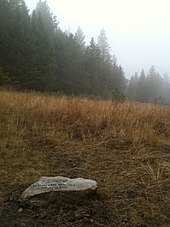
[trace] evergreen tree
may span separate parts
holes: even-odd
[[[35,10],[33,11],[31,19],[32,33],[32,41],[31,46],[32,44],[33,55],[31,59],[31,63],[32,67],[30,72],[29,75],[28,88],[33,89],[44,91],[46,90],[47,91],[54,90],[56,81],[55,72],[56,67],[55,62],[54,43],[55,38],[55,34],[57,30],[57,24],[56,19],[51,12],[46,2],[39,1]]]
[[[147,100],[147,96],[146,83],[146,76],[143,68],[140,75],[140,76],[138,80],[138,85],[136,97],[137,100],[143,102]]]
[[[83,52],[85,49],[85,37],[83,32],[79,26],[76,32],[74,37],[75,41],[81,49]]]
[[[131,100],[137,100],[137,94],[139,79],[137,72],[136,72],[134,76],[132,76],[130,82],[129,81],[128,92],[128,98]]]
[[[101,58],[100,51],[98,46],[95,42],[93,38],[92,37],[90,43],[87,47],[85,52],[84,61],[84,67],[86,76],[86,80],[87,92],[88,90],[89,94],[93,94],[98,96],[102,95],[101,83],[102,83],[100,74],[101,62],[102,59]]]
[[[163,95],[163,81],[160,75],[156,71],[154,67],[155,66],[151,66],[150,71],[149,69],[149,73],[147,77],[147,84],[146,88],[148,92],[148,101],[151,102],[157,103],[161,102]]]
[[[11,79],[16,86],[21,88],[25,86],[25,82],[27,75],[28,70],[27,66],[29,49],[29,43],[30,39],[29,34],[30,29],[29,25],[30,23],[30,19],[26,5],[23,0],[13,0],[5,1],[3,0],[0,4],[1,4],[0,11],[0,28],[2,32],[0,38],[1,45],[0,50],[0,62],[2,69],[3,67],[4,72],[8,72]]]
[[[111,46],[109,46],[106,33],[104,29],[103,28],[100,32],[100,33],[98,37],[98,42],[99,50],[100,50],[103,61],[104,62],[109,62],[110,64],[111,60],[110,47]]]

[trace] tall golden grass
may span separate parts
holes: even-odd
[[[55,137],[55,133],[61,130],[65,131],[70,138],[89,139],[94,140],[102,138],[102,140],[112,140],[116,139],[118,143],[126,142],[131,144],[133,146],[137,146],[141,144],[147,144],[155,146],[164,143],[168,143],[170,136],[170,107],[151,104],[145,104],[132,102],[116,103],[109,101],[103,101],[63,97],[45,97],[41,95],[30,93],[18,93],[16,92],[0,91],[0,109],[1,127],[6,128],[6,136],[3,131],[3,136],[6,141],[8,134],[8,140],[10,139],[15,143],[18,139],[20,140],[25,133],[31,133],[36,135],[40,134],[44,134],[48,137]]]

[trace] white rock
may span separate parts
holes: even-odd
[[[93,180],[88,179],[78,178],[73,179],[65,177],[59,176],[55,177],[41,177],[38,181],[34,183],[24,191],[19,200],[20,202],[33,205],[40,206],[48,203],[53,201],[57,199],[58,202],[63,201],[68,201],[77,199],[92,192],[95,192],[97,188],[97,182]]]

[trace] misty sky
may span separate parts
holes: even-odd
[[[170,75],[170,0],[94,0],[47,0],[49,6],[55,15],[56,15],[59,22],[59,26],[63,31],[68,30],[74,34],[78,26],[80,26],[86,37],[86,43],[87,45],[92,35],[97,42],[97,37],[101,29],[104,28],[107,34],[112,53],[116,55],[119,64],[121,64],[125,72],[126,77],[130,78],[135,72],[140,72],[143,67],[146,73],[152,64],[154,65],[157,71],[162,75],[166,72]],[[37,0],[25,0],[28,8],[32,10],[36,7]]]

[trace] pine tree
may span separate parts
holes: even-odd
[[[74,37],[75,41],[81,49],[83,52],[85,49],[85,37],[83,32],[79,26],[76,32]]]
[[[128,98],[131,100],[137,100],[137,94],[138,86],[139,78],[137,73],[137,71],[133,77],[132,75],[130,82],[129,81],[128,92]]]
[[[91,94],[99,96],[102,95],[102,84],[100,72],[101,72],[101,61],[102,61],[99,48],[97,44],[95,42],[93,38],[92,37],[90,43],[87,47],[85,53],[84,61],[84,65],[86,76],[86,81],[88,92]]]
[[[99,36],[98,37],[98,42],[99,50],[100,50],[103,61],[104,62],[106,62],[110,63],[111,61],[110,46],[109,46],[106,33],[104,29],[103,28],[100,32]]]
[[[147,76],[147,85],[148,97],[148,101],[151,102],[157,103],[161,102],[163,95],[163,81],[160,75],[156,71],[154,67],[155,66],[151,66],[150,71],[149,69],[149,74]]]
[[[35,10],[33,11],[31,19],[32,35],[32,44],[31,42],[33,54],[31,61],[32,67],[29,76],[28,86],[30,89],[34,89],[44,91],[50,91],[55,89],[55,85],[56,81],[55,72],[56,68],[54,48],[55,44],[55,36],[58,28],[56,19],[51,12],[46,2],[39,1]]]
[[[0,52],[0,64],[4,71],[9,73],[9,76],[13,82],[17,87],[24,87],[28,69],[27,66],[29,47],[29,29],[30,19],[26,5],[23,0],[12,0],[8,1],[2,1],[0,9],[1,10],[0,15],[0,28],[2,32],[0,39],[1,43]]]
[[[138,84],[137,95],[136,99],[139,101],[143,102],[147,101],[147,92],[148,92],[146,88],[146,76],[143,68],[140,75],[140,76],[138,80]]]

